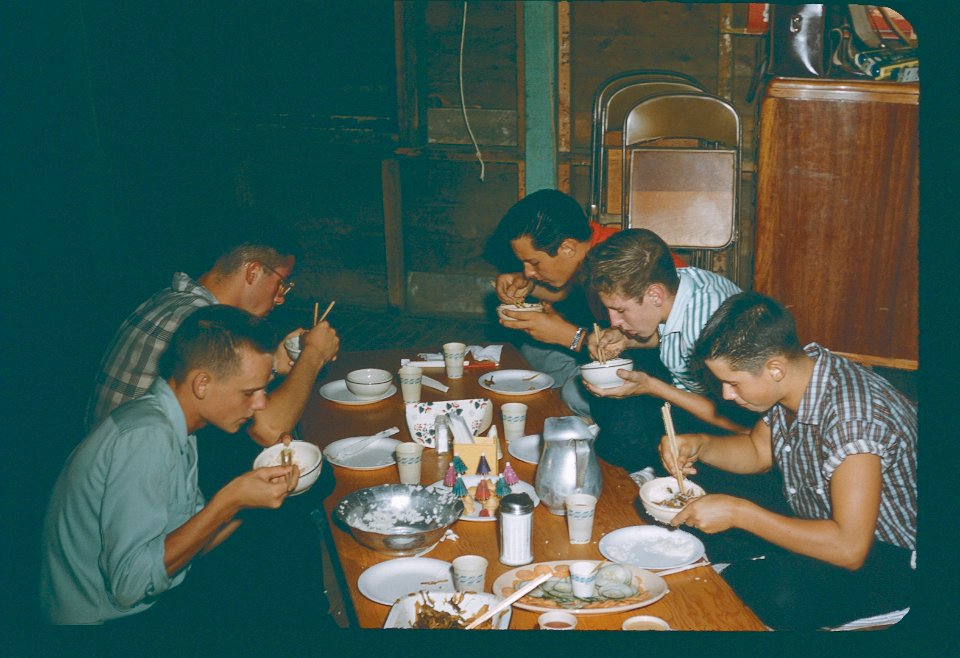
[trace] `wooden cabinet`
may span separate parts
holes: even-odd
[[[757,218],[754,288],[781,301],[795,314],[801,341],[816,341],[833,350],[850,354],[866,363],[916,370],[918,358],[918,85],[864,81],[775,79],[770,82],[761,109],[758,163]]]

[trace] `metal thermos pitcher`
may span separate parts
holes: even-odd
[[[575,493],[584,493],[599,497],[602,486],[602,475],[594,448],[594,435],[589,426],[578,416],[546,418],[543,433],[543,447],[536,473],[535,490],[542,503],[553,513],[559,515],[565,514],[564,502],[567,495]]]

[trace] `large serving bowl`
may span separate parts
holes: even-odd
[[[683,507],[662,504],[663,501],[671,500],[680,490],[677,479],[673,477],[660,477],[646,482],[640,487],[639,494],[645,510],[655,519],[663,523],[670,523]],[[684,486],[688,495],[701,496],[706,494],[703,488],[689,480],[685,479]]]
[[[300,469],[300,476],[294,491],[289,495],[297,495],[309,489],[316,481],[321,471],[323,461],[322,456],[322,451],[314,444],[302,441],[291,441],[290,448],[294,450],[293,461]],[[263,450],[256,458],[253,464],[254,468],[268,467],[281,465],[281,450],[285,447],[281,442]]]
[[[383,628],[395,628],[408,629],[413,628],[417,617],[416,610],[417,603],[431,607],[436,610],[458,616],[465,621],[475,619],[485,604],[490,610],[501,601],[500,597],[487,593],[461,592],[417,592],[398,599],[391,608]],[[486,628],[488,623],[492,623],[493,629],[504,630],[508,629],[512,611],[509,605],[505,610],[498,613],[488,622],[481,624],[479,628]]]
[[[505,310],[512,313],[517,312],[543,312],[543,305],[540,303],[522,303],[520,304],[501,304],[496,308],[498,316],[501,320],[508,321],[516,320],[516,318],[512,318],[503,314]]]
[[[609,359],[602,363],[595,361],[580,366],[580,372],[583,379],[587,382],[599,388],[611,388],[619,386],[626,382],[615,373],[619,369],[632,371],[634,365],[632,359],[620,358]]]
[[[371,368],[365,368],[349,372],[346,377],[346,386],[356,397],[367,398],[373,398],[383,395],[389,388],[393,380],[393,374],[383,369]]]
[[[409,556],[431,546],[439,541],[448,527],[458,520],[463,510],[463,502],[448,490],[436,490],[418,485],[388,484],[358,490],[348,495],[337,504],[334,513],[338,520],[349,527],[355,539],[363,545],[385,555],[396,556]]]

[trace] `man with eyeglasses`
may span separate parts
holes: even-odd
[[[219,257],[212,268],[195,281],[184,272],[175,273],[170,287],[155,294],[132,313],[116,333],[101,363],[87,415],[87,429],[91,429],[119,405],[144,394],[156,378],[158,360],[176,329],[185,317],[198,308],[217,303],[234,306],[262,318],[283,302],[294,284],[290,279],[296,257],[260,241],[235,245]],[[310,393],[311,387],[323,365],[336,358],[340,340],[328,323],[324,322],[309,330],[297,329],[289,335],[301,335],[302,351],[296,362],[292,362],[281,343],[275,352],[274,367],[277,374],[286,376],[281,384],[270,392],[268,407],[256,413],[248,431],[253,439],[263,446],[275,444],[281,435],[292,430],[300,418]]]

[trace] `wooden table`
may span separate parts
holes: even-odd
[[[619,630],[624,619],[635,614],[659,615],[676,630],[766,630],[758,618],[739,600],[723,579],[708,566],[664,577],[671,591],[665,597],[646,607],[623,613],[578,616],[578,630]],[[574,559],[604,559],[597,546],[603,535],[617,529],[644,523],[634,506],[638,489],[625,471],[601,461],[604,482],[597,509],[591,544],[570,545],[564,517],[552,514],[541,504],[535,509],[533,521],[533,562]],[[344,437],[368,435],[394,425],[400,427],[399,440],[410,441],[399,390],[393,397],[369,405],[351,406],[334,403],[315,393],[302,420],[303,438],[322,447]],[[449,380],[442,369],[430,369],[423,372],[451,387],[447,394],[423,386],[422,401],[487,397],[494,403],[494,422],[503,438],[500,404],[520,400],[528,405],[527,433],[541,432],[545,418],[572,414],[552,389],[527,396],[506,396],[493,393],[479,386],[478,378],[492,371],[467,369],[462,380]],[[349,532],[330,522],[334,545],[359,625],[364,628],[382,628],[390,607],[367,600],[357,589],[358,577],[370,566],[391,559],[357,543]],[[498,576],[514,568],[498,562],[497,523],[461,521],[452,526],[460,540],[440,542],[427,556],[448,562],[462,554],[477,554],[488,558],[487,591]],[[318,385],[344,377],[348,371],[363,367],[379,367],[395,372],[399,367],[401,357],[416,359],[416,351],[387,350],[339,354]],[[399,482],[396,466],[370,471],[351,470],[326,464],[323,468],[335,468],[336,487],[324,502],[329,521],[336,504],[351,491],[381,484]],[[429,449],[424,452],[421,482],[426,485],[441,480],[451,457]],[[538,613],[514,607],[510,629],[535,629]],[[536,466],[511,459],[503,443],[504,460],[509,460],[522,481],[534,484]],[[505,344],[500,369],[527,367],[516,350]]]

